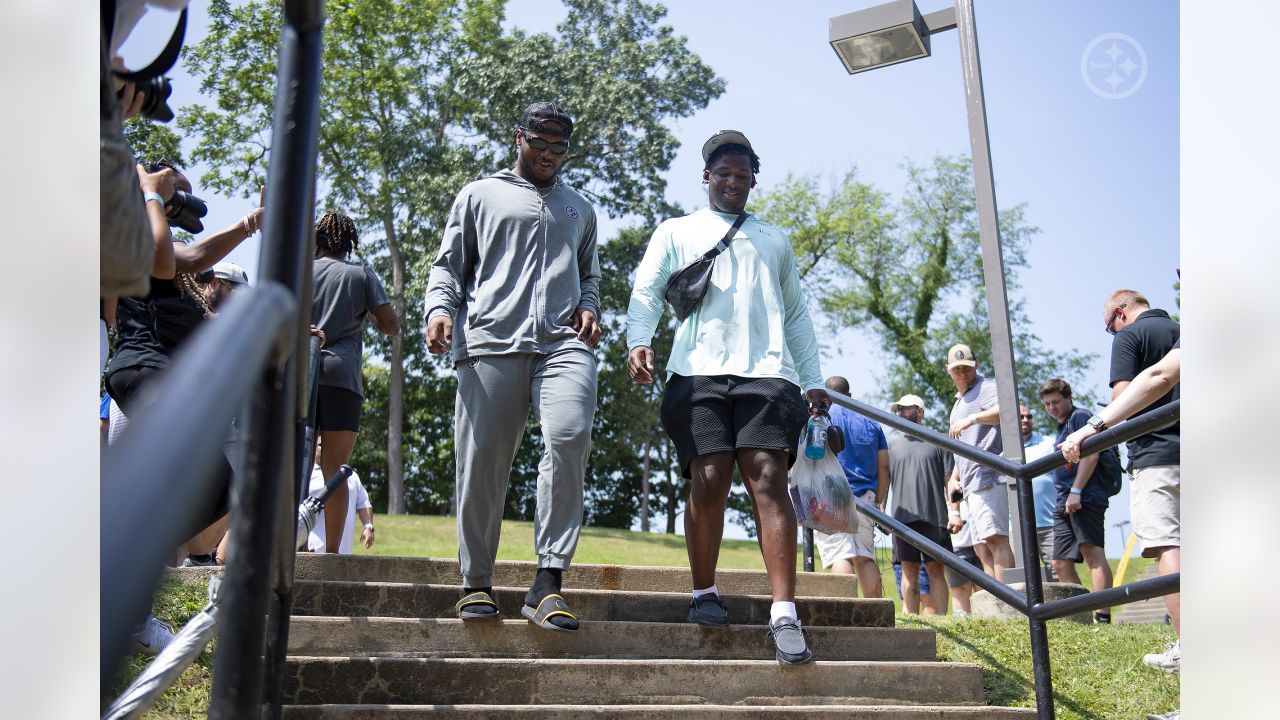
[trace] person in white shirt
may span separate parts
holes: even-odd
[[[360,539],[363,546],[368,549],[373,546],[375,540],[371,501],[358,475],[353,471],[347,481],[347,517],[358,516],[363,525]],[[324,521],[316,523],[308,538],[307,547],[309,551],[324,553],[326,548],[326,530]],[[324,490],[326,479],[319,465],[314,465],[309,488],[309,496],[317,496]],[[352,554],[353,542],[352,526],[347,524],[339,544],[338,554]]]
[[[797,520],[787,490],[788,472],[809,413],[825,413],[829,402],[818,357],[818,346],[792,247],[784,232],[744,212],[761,163],[746,137],[738,131],[719,131],[703,145],[703,181],[708,187],[709,207],[686,216],[665,220],[655,231],[637,270],[627,316],[628,369],[635,383],[653,383],[655,353],[649,345],[663,313],[666,290],[672,275],[716,246],[724,246],[713,265],[705,295],[679,323],[668,363],[661,413],[662,424],[675,446],[682,475],[691,481],[685,513],[685,530],[694,590],[688,618],[693,623],[719,627],[728,625],[728,613],[715,585],[715,569],[735,463],[745,481],[756,516],[760,544],[772,589],[770,632],[780,664],[804,664],[813,659],[802,633],[794,604]]]

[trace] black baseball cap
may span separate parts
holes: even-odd
[[[555,103],[542,101],[533,103],[526,108],[520,120],[520,127],[525,128],[538,132],[549,132],[561,135],[566,138],[571,137],[573,129],[573,121],[565,110]],[[558,124],[563,130],[545,127],[550,122]]]

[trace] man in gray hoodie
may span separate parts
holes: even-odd
[[[458,547],[464,594],[455,607],[462,620],[494,620],[501,617],[492,596],[492,577],[511,468],[531,407],[541,423],[545,450],[539,464],[535,534],[538,569],[521,613],[541,629],[576,630],[579,624],[561,595],[561,575],[575,552],[583,515],[583,485],[596,399],[596,362],[593,350],[600,338],[596,219],[592,205],[556,177],[569,152],[574,123],[566,112],[555,103],[537,102],[528,107],[515,131],[515,166],[466,185],[454,201],[438,256],[431,269],[425,299],[428,350],[435,355],[451,349],[458,379],[455,419]]]

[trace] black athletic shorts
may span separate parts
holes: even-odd
[[[316,430],[321,431],[358,431],[359,429],[363,398],[355,392],[334,386],[319,385],[318,389],[316,413]]]
[[[959,557],[980,570],[983,570],[983,566],[972,546],[957,548],[954,551]],[[945,575],[948,587],[954,588],[972,581],[949,567],[944,567]]]
[[[751,378],[727,375],[711,376],[690,376],[672,375],[665,388],[661,408],[661,422],[676,447],[678,460],[683,477],[690,478],[689,464],[698,456],[747,448],[788,451],[788,467],[793,463],[801,432],[808,418],[808,409],[796,385],[779,378]]]
[[[923,535],[937,544],[948,550],[952,550],[951,535],[947,529],[925,521],[914,521],[905,524],[911,529]],[[917,548],[894,534],[893,539],[893,562],[911,562],[918,563],[922,561],[923,553]],[[936,558],[927,557],[928,561]]]
[[[1106,504],[1087,503],[1074,513],[1066,514],[1056,508],[1054,512],[1054,545],[1053,560],[1069,560],[1076,563],[1083,562],[1084,559],[1079,546],[1083,543],[1094,545],[1100,548],[1104,547],[1105,537],[1105,518]]]

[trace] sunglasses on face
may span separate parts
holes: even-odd
[[[1121,304],[1116,307],[1105,327],[1106,332],[1111,335],[1115,335],[1117,332],[1114,328],[1114,324],[1119,316],[1120,310],[1128,306],[1126,304]]]
[[[553,143],[538,137],[525,134],[523,137],[527,145],[534,150],[541,152],[549,149],[553,154],[561,156],[566,155],[570,149],[569,142],[563,141]]]

